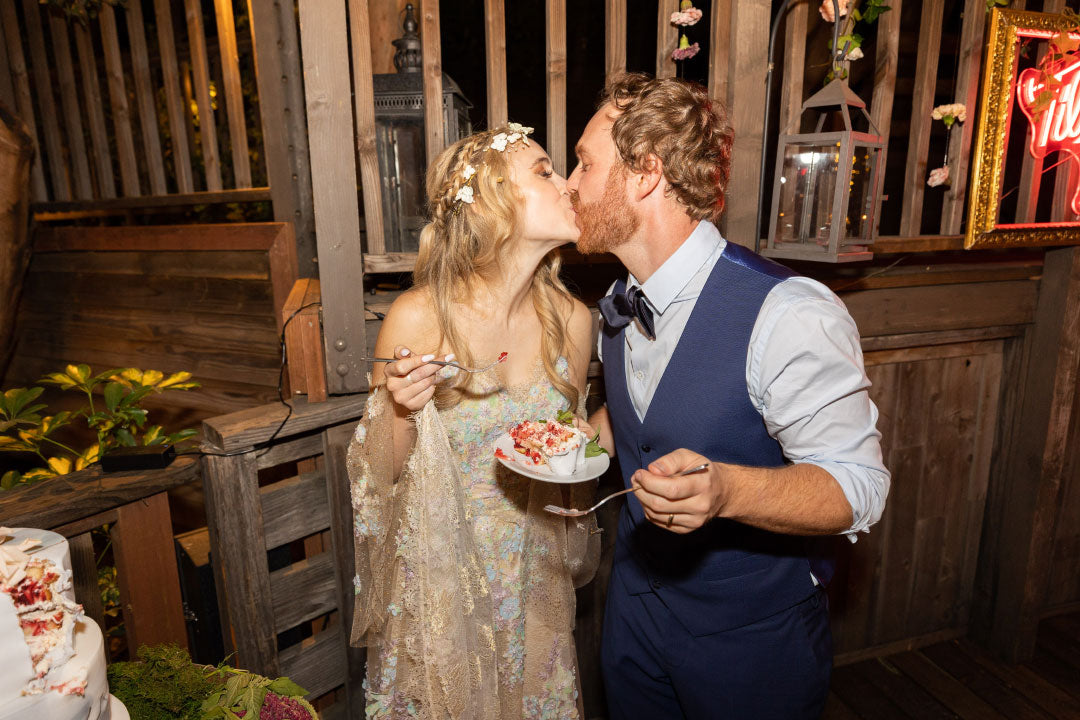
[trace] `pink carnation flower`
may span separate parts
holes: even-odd
[[[833,0],[823,0],[823,1],[818,11],[826,22],[835,22],[836,18],[834,12]],[[847,15],[850,8],[851,0],[838,0],[840,14],[841,18]]]
[[[676,61],[680,61],[689,59],[695,56],[700,51],[700,47],[698,43],[696,43],[684,48],[679,48],[673,51],[672,55],[672,59]]]
[[[697,8],[692,7],[687,10],[673,13],[670,18],[671,25],[687,27],[694,25],[699,22],[703,15],[701,10]]]
[[[927,181],[927,185],[931,187],[936,187],[948,182],[949,176],[949,170],[948,165],[932,170]]]

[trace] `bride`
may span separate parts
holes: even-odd
[[[377,339],[376,355],[398,359],[375,367],[366,411],[348,453],[356,540],[354,644],[369,646],[366,686],[368,718],[579,718],[581,707],[573,634],[574,588],[591,580],[600,554],[594,518],[569,519],[543,512],[544,504],[580,506],[591,501],[594,484],[559,485],[531,480],[507,470],[493,458],[493,441],[520,420],[549,418],[568,407],[581,412],[592,334],[590,313],[559,280],[560,247],[579,235],[564,179],[555,173],[547,153],[527,136],[532,129],[512,123],[463,139],[445,150],[428,171],[427,192],[432,221],[423,229],[412,288],[393,302]],[[474,375],[430,364],[432,359],[452,359],[466,367],[486,367],[506,352],[505,361]]]

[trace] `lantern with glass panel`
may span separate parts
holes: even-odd
[[[865,260],[872,258],[872,244],[876,238],[885,165],[886,141],[877,131],[865,109],[865,103],[852,92],[844,80],[836,79],[803,103],[800,119],[781,136],[777,149],[769,235],[763,255],[779,258],[837,263]],[[866,131],[856,130],[852,121],[853,111],[857,111],[856,120]],[[808,126],[811,132],[799,132]]]

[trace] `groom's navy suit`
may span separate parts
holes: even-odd
[[[727,520],[714,520],[695,532],[679,536],[647,522],[640,504],[632,494],[621,513],[605,618],[603,656],[608,704],[611,718],[818,718],[826,696],[831,665],[831,645],[824,592],[811,576],[825,584],[833,572],[830,563],[815,555],[805,538],[775,534]],[[644,416],[640,421],[628,393],[624,367],[624,330],[605,325],[601,341],[606,392],[618,458],[627,488],[634,471],[679,448],[687,448],[718,462],[774,468],[785,464],[784,454],[748,397],[745,371],[749,341],[761,305],[774,286],[794,273],[733,243],[728,243],[708,278]],[[612,292],[623,293],[626,284],[620,280]]]

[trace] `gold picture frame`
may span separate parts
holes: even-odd
[[[972,249],[1080,244],[1080,220],[1036,223],[999,223],[1003,175],[1008,144],[1019,139],[1008,139],[1013,112],[1017,105],[1015,87],[1021,41],[1026,38],[1045,40],[1063,31],[1071,29],[1069,21],[1061,15],[1008,9],[993,9],[990,16],[985,72],[982,80],[981,97],[976,133],[964,248]],[[1079,158],[1069,162],[1080,162]]]

